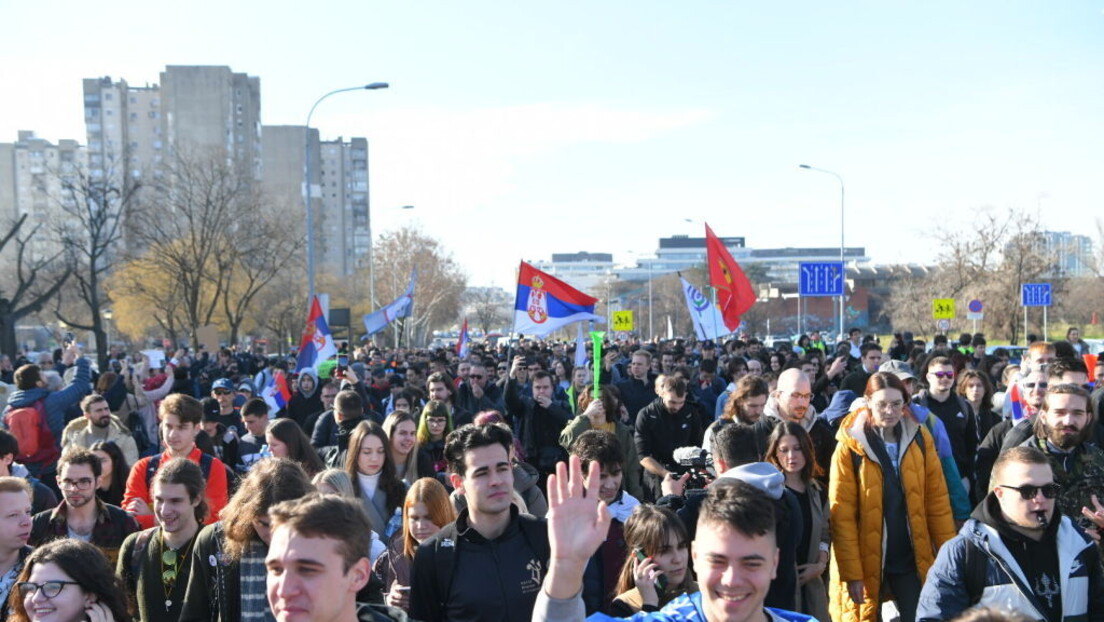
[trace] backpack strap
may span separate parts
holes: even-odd
[[[520,530],[526,542],[529,546],[536,554],[541,563],[545,565],[545,572],[549,562],[551,553],[546,520],[534,518],[524,515],[518,516]]]
[[[964,565],[964,573],[963,577],[967,595],[971,606],[979,603],[985,586],[986,572],[985,555],[970,538],[965,538]]]
[[[156,527],[139,532],[129,558],[128,568],[131,578],[137,583],[142,557],[155,531],[160,529]]]
[[[162,455],[159,453],[151,457],[147,465],[145,478],[147,490],[149,490],[153,479],[159,467]],[[204,474],[206,478],[206,473],[204,473]]]
[[[442,613],[445,609],[451,587],[456,562],[456,550],[458,535],[455,521],[443,527],[434,540],[434,563],[436,574],[438,604]]]

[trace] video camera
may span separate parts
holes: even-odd
[[[685,490],[703,489],[716,478],[712,468],[712,457],[710,453],[701,447],[681,447],[674,450],[673,457],[678,477],[689,472],[690,476],[686,481]]]

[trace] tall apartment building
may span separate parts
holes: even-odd
[[[168,66],[160,75],[160,85],[131,86],[124,80],[114,81],[109,77],[83,80],[84,110],[88,143],[90,171],[95,178],[105,176],[121,181],[123,174],[137,180],[145,176],[160,176],[159,167],[174,150],[189,154],[225,157],[248,171],[251,179],[259,181],[262,169],[259,78],[233,72],[226,66]]]
[[[304,126],[267,126],[262,126],[262,148],[264,159],[261,181],[263,200],[288,214],[287,222],[305,235],[304,189],[305,152],[308,139],[310,144],[312,163],[311,194],[314,213],[319,214],[321,206],[321,197],[319,159],[319,135],[317,130],[312,129],[308,132]],[[314,218],[314,233],[316,241],[321,239],[320,218]]]
[[[309,135],[311,154],[311,192],[314,220],[315,259],[320,269],[338,270],[345,275],[350,274],[367,261],[371,236],[371,228],[369,207],[367,142],[365,138],[338,139],[331,141],[319,141],[318,130],[311,129]],[[263,126],[262,139],[264,158],[262,186],[266,199],[289,209],[289,220],[305,223],[303,184],[307,139],[306,128],[302,126]]]
[[[317,256],[321,264],[339,269],[342,274],[350,274],[367,261],[372,237],[370,214],[368,178],[368,144],[365,138],[352,138],[346,141],[339,137],[335,141],[322,141],[320,158],[321,210],[318,215],[321,245],[316,245]]]
[[[0,223],[6,224],[27,215],[21,235],[27,235],[37,226],[40,231],[30,239],[31,260],[51,257],[61,250],[56,231],[65,221],[62,206],[74,201],[64,190],[65,183],[84,163],[87,153],[76,140],[60,139],[56,145],[44,139],[36,137],[32,131],[18,131],[18,141],[11,143],[0,143]]]

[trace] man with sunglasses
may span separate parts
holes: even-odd
[[[1087,369],[1082,361],[1074,359],[1059,359],[1047,365],[1045,373],[1042,369],[1032,369],[1018,381],[1020,391],[1024,401],[1023,408],[1025,416],[1018,421],[1009,420],[1003,421],[994,426],[979,447],[977,461],[979,490],[988,485],[989,464],[996,459],[996,454],[1001,450],[1021,445],[1035,435],[1035,426],[1036,414],[1043,410],[1049,385],[1070,384],[1085,387],[1087,383]],[[1097,445],[1101,447],[1104,440],[1104,430],[1099,426],[1090,426]]]
[[[1007,418],[993,426],[978,447],[976,461],[977,490],[988,491],[991,468],[998,456],[1003,449],[1020,445],[1032,435],[1032,425],[1037,413],[1042,409],[1050,377],[1041,369],[1029,369],[1017,382],[1022,401],[1023,415],[1021,419]],[[1018,430],[1013,434],[1013,429],[1018,426]],[[1051,371],[1062,371],[1058,368]]]
[[[220,378],[212,384],[211,397],[217,401],[219,406],[219,412],[212,420],[222,425],[228,430],[240,435],[244,429],[239,409],[234,406],[234,386],[231,380],[227,378]]]
[[[1051,458],[1035,447],[1027,445],[1009,449],[1002,453],[993,468],[993,488],[957,536],[942,547],[922,589],[917,615],[919,621],[952,619],[971,607],[996,607],[1019,612],[1035,620],[1104,620],[1104,589],[1099,552],[1091,539],[1078,529],[1069,518],[1055,511],[1066,491],[1055,482]],[[1075,402],[1081,399],[1076,392],[1052,394],[1070,396]]]
[[[920,391],[912,401],[924,407],[943,421],[959,473],[966,483],[967,493],[974,488],[975,456],[979,439],[979,435],[975,413],[967,400],[953,391],[955,384],[955,369],[951,359],[939,355],[929,362],[925,376],[928,389]],[[978,494],[972,495],[974,499],[979,499],[982,495],[979,489]]]

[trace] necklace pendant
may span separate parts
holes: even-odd
[[[172,600],[170,599],[166,599],[165,602],[165,608],[167,612],[171,609],[172,604]]]

